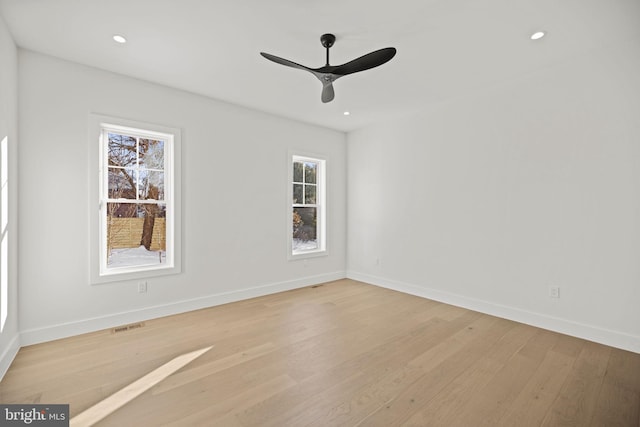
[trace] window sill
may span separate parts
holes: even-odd
[[[326,249],[321,250],[305,251],[302,252],[290,253],[289,257],[289,261],[293,261],[301,259],[306,259],[319,257],[328,256],[328,253]]]
[[[166,267],[154,268],[124,269],[121,271],[115,271],[92,277],[91,284],[94,285],[105,284],[117,282],[130,281],[177,274],[181,272],[180,268],[176,266],[168,266]]]

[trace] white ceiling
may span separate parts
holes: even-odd
[[[343,0],[0,0],[0,12],[20,47],[287,117],[343,131],[350,131],[389,117],[412,112],[442,101],[494,86],[590,51],[633,38],[640,41],[640,0],[399,0],[393,1]],[[396,58],[383,66],[345,77],[335,83],[336,99],[327,105],[320,102],[321,83],[311,74],[267,61],[258,54],[263,51],[312,67],[324,66],[325,52],[319,41],[320,34],[333,32],[338,38],[331,52],[331,64],[340,64],[382,47],[397,47]],[[535,43],[528,38],[533,32],[541,29],[548,35]],[[129,42],[121,46],[112,41],[113,34],[125,35]],[[352,113],[347,117],[342,114],[346,109]]]

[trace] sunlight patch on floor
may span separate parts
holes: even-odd
[[[74,417],[70,421],[70,426],[84,427],[93,425],[140,395],[168,377],[200,356],[210,350],[214,346],[210,346],[202,349],[181,355],[168,362],[110,396],[106,398]]]

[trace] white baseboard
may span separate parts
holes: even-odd
[[[640,354],[640,337],[628,334],[538,313],[506,306],[486,301],[449,293],[375,276],[351,271],[347,271],[347,277],[351,279],[448,304],[453,305],[549,330],[602,344],[634,352]]]
[[[22,346],[30,345],[110,328],[118,326],[186,312],[247,299],[346,278],[344,270],[320,275],[306,277],[289,281],[257,286],[241,290],[221,293],[198,298],[180,301],[173,303],[145,308],[138,310],[118,313],[106,316],[80,320],[79,321],[22,331],[20,335],[20,342]]]
[[[21,341],[20,340],[20,335],[16,334],[2,354],[0,356],[0,379],[1,381],[8,370],[11,364],[15,358],[20,348]]]

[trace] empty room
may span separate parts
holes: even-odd
[[[119,426],[640,426],[640,2],[636,0],[340,1],[0,0],[0,425]]]

